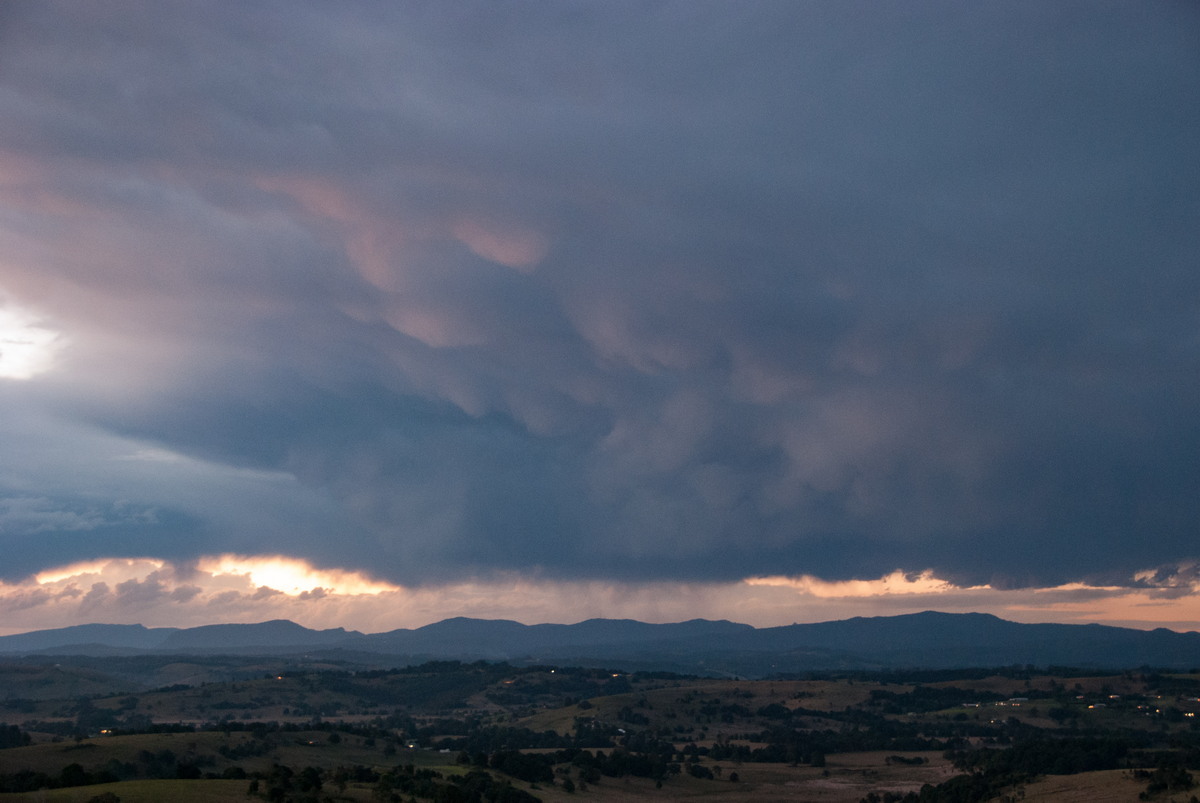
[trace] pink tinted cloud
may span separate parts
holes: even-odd
[[[370,632],[420,626],[454,616],[513,619],[527,623],[573,622],[595,617],[630,618],[656,622],[727,618],[761,627],[862,616],[885,616],[933,609],[951,612],[983,611],[1017,621],[1097,622],[1117,625],[1193,629],[1200,623],[1200,588],[1164,600],[1149,590],[1127,586],[1094,586],[1078,583],[1049,588],[1002,590],[988,586],[960,587],[929,572],[895,572],[877,579],[829,581],[810,576],[749,578],[733,583],[566,581],[514,574],[437,585],[406,587],[374,581],[359,572],[318,567],[292,558],[226,555],[201,561],[199,567],[177,567],[163,561],[115,559],[64,567],[18,583],[0,584],[0,610],[7,633],[89,622],[140,623],[149,626],[192,626],[222,622],[252,622],[285,617],[314,628],[343,627]]]
[[[548,249],[548,240],[535,232],[510,225],[502,225],[480,218],[468,217],[455,223],[452,229],[454,236],[462,242],[476,255],[524,273],[531,273],[544,258]]]

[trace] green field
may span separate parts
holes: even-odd
[[[1146,791],[1156,765],[1179,763],[1175,784],[1200,757],[1200,735],[1194,715],[1200,707],[1200,677],[1193,675],[1046,673],[1024,671],[836,676],[746,681],[563,668],[443,663],[398,670],[350,670],[328,667],[204,660],[204,674],[234,678],[192,685],[34,697],[28,692],[117,683],[91,666],[18,667],[6,674],[17,683],[0,703],[0,721],[9,747],[0,750],[0,782],[20,793],[0,794],[0,800],[89,801],[109,793],[123,800],[261,800],[270,793],[280,800],[545,800],[803,800],[855,803],[864,799],[897,799],[940,784],[962,783],[966,767],[992,784],[958,800],[1024,792],[1030,799],[1085,798],[1098,772],[1126,772],[1108,786]],[[182,663],[175,660],[155,669],[178,675]]]

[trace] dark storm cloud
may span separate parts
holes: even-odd
[[[112,554],[290,553],[410,582],[518,568],[564,577],[731,578],[759,574],[878,577],[896,568],[1010,586],[1114,575],[1190,560],[1200,508],[1199,166],[1194,156],[1200,121],[1200,19],[1186,4],[559,4],[259,5],[234,11],[191,4],[91,5],[14,4],[0,21],[0,289],[40,312],[70,339],[57,371],[10,389],[7,398],[104,433],[160,445],[205,461],[188,465],[209,491],[261,473],[205,511],[183,475],[153,483],[125,466],[103,491],[165,512],[143,534],[63,542],[61,560]],[[0,497],[60,500],[57,516],[81,515],[92,474],[50,494],[9,466]],[[201,522],[183,539],[165,521]]]

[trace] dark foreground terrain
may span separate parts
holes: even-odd
[[[740,799],[814,801],[1193,800],[1193,772],[1200,772],[1200,673],[1019,668],[825,673],[746,680],[581,668],[445,661],[392,669],[293,657],[142,656],[32,658],[0,664],[0,800],[81,801],[503,801]]]

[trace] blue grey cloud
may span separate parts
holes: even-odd
[[[0,288],[68,338],[56,371],[3,387],[4,403],[48,416],[24,437],[31,459],[0,471],[1,497],[131,499],[164,513],[144,530],[38,550],[12,542],[26,567],[100,552],[190,557],[215,551],[284,552],[412,583],[514,570],[559,577],[726,579],[762,573],[874,578],[897,568],[1012,586],[1104,577],[1195,559],[1195,522],[1200,519],[1200,274],[1200,167],[1193,156],[1200,123],[1200,14],[1181,3],[590,4],[265,4],[234,10],[179,3],[98,2],[68,12],[52,3],[10,4],[0,23]],[[85,452],[105,437],[185,455],[193,474],[155,477],[86,462],[52,490],[41,466],[64,465],[63,432],[76,433]]]

